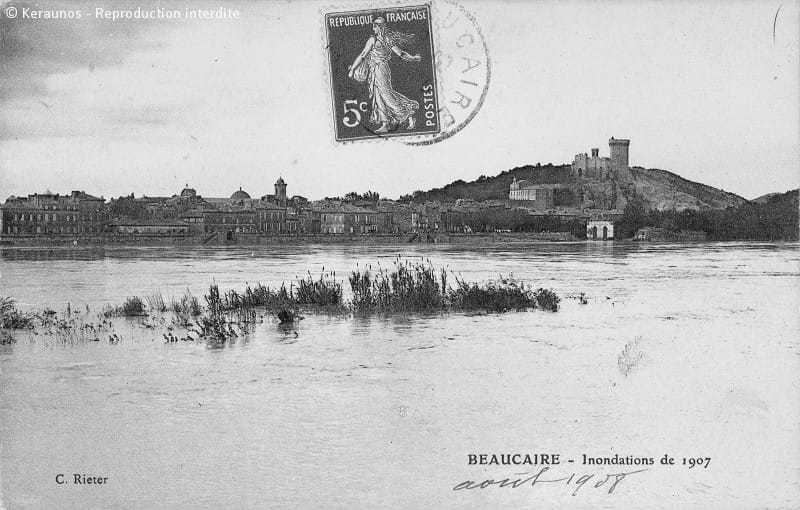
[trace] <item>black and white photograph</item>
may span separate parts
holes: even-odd
[[[0,509],[655,509],[800,509],[800,1],[541,0],[0,0]]]

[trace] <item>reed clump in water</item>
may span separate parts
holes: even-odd
[[[45,328],[45,334],[54,338],[57,342],[65,344],[75,344],[87,342],[99,342],[101,339],[108,338],[111,343],[117,343],[119,339],[113,329],[113,325],[108,322],[99,322],[101,323],[88,322],[79,317],[64,318],[58,317],[53,317],[52,321],[48,322]]]
[[[65,313],[60,314],[54,310],[46,308],[36,313],[28,313],[17,310],[14,299],[7,297],[0,297],[0,344],[7,345],[17,342],[12,330],[33,330],[32,335],[43,334],[65,344],[73,344],[81,342],[96,341],[108,337],[111,343],[116,343],[119,339],[109,321],[103,320],[99,322],[89,321],[87,305],[86,314],[82,314],[80,309],[73,310],[68,303]]]
[[[120,339],[115,332],[111,321],[104,319],[97,321],[92,320],[89,316],[88,309],[86,314],[81,313],[80,309],[73,310],[68,303],[65,313],[60,313],[49,308],[27,315],[29,323],[29,328],[33,330],[32,334],[37,336],[41,334],[63,344],[75,344],[85,342],[98,342],[106,338],[112,343],[118,343]]]
[[[31,315],[24,313],[17,309],[15,301],[9,297],[0,297],[0,328],[5,329],[29,329],[33,327],[33,318]]]
[[[252,289],[249,285],[243,294],[231,290],[221,295],[217,284],[212,284],[205,298],[207,305],[206,313],[197,317],[198,334],[200,338],[204,339],[213,345],[219,345],[232,341],[239,336],[249,334],[254,326],[259,320],[254,308],[267,305],[275,300],[280,300],[284,297],[277,297],[267,288],[259,284]],[[283,292],[278,294],[286,293],[283,287]]]
[[[540,288],[533,292],[533,295],[536,301],[537,307],[544,310],[548,310],[553,312],[557,312],[559,308],[560,299],[554,291],[548,289]]]
[[[446,269],[437,269],[429,261],[414,263],[397,258],[392,270],[380,268],[373,274],[369,269],[353,271],[349,278],[353,298],[348,304],[350,308],[355,313],[422,311],[475,311],[498,312],[538,309],[557,311],[560,299],[553,291],[541,288],[533,291],[510,276],[483,284],[469,283],[455,275],[455,287],[448,285],[448,274]]]
[[[334,280],[335,274],[323,273],[317,280],[313,279],[309,273],[308,279],[299,279],[287,288],[285,283],[275,290],[260,284],[253,286],[248,285],[242,293],[232,290],[221,293],[216,283],[212,284],[205,298],[208,310],[212,315],[224,312],[232,312],[257,308],[263,308],[272,312],[278,312],[284,310],[296,311],[300,305],[323,308],[335,308],[343,306],[342,291],[342,285]]]
[[[101,313],[106,319],[112,317],[139,318],[140,325],[152,329],[166,326],[165,317],[157,313],[148,315],[147,311],[173,313],[172,324],[214,344],[221,344],[250,333],[255,325],[261,322],[266,314],[274,315],[283,325],[303,320],[300,312],[307,309],[319,313],[351,312],[355,314],[420,312],[504,312],[536,309],[558,311],[560,299],[552,290],[539,288],[534,291],[511,276],[481,284],[468,282],[458,275],[451,277],[446,268],[436,268],[428,261],[411,262],[398,257],[389,269],[378,266],[375,272],[371,266],[352,272],[348,279],[353,296],[346,302],[343,298],[342,283],[336,281],[336,272],[323,272],[316,278],[309,272],[307,277],[273,289],[260,284],[248,285],[241,293],[234,290],[221,292],[217,284],[212,284],[204,297],[205,307],[188,291],[179,299],[172,299],[168,307],[160,292],[147,298],[148,307],[136,296],[128,297],[122,305],[108,306]],[[53,311],[45,311],[42,315],[28,316],[16,310],[13,300],[0,297],[0,324],[5,328],[33,327],[32,318],[50,333],[70,342],[98,339],[108,333],[106,321],[96,326],[77,319],[78,312],[68,307],[64,320]],[[112,344],[119,340],[116,334],[108,334],[109,340]],[[168,338],[181,338],[170,333]]]
[[[202,314],[203,310],[197,298],[187,289],[186,293],[178,300],[173,298],[168,309],[175,315],[173,322],[183,327],[187,327],[191,325],[192,319]]]
[[[314,280],[309,271],[307,279],[298,279],[296,292],[290,293],[292,298],[299,304],[304,305],[313,305],[325,307],[334,307],[342,304],[342,285],[335,280],[335,272],[329,273],[322,273],[318,279]]]
[[[454,276],[455,286],[450,286],[447,269],[434,267],[430,262],[412,262],[397,258],[390,269],[380,267],[374,272],[370,266],[352,272],[348,279],[352,296],[346,303],[342,297],[342,285],[335,280],[335,272],[323,273],[316,279],[309,274],[306,279],[298,279],[287,288],[285,282],[277,290],[258,284],[252,288],[249,284],[242,293],[232,290],[222,293],[214,283],[205,297],[210,315],[263,308],[281,318],[298,316],[299,308],[306,308],[345,311],[361,314],[383,313],[461,311],[503,312],[536,309],[558,312],[560,299],[552,290],[541,288],[534,291],[512,277],[502,277],[498,280],[482,284],[466,282],[462,277]]]
[[[362,313],[367,312],[438,311],[447,308],[447,274],[445,269],[437,270],[429,263],[413,263],[396,259],[393,270],[381,268],[374,274],[369,269],[354,271],[349,278],[350,285],[353,296],[349,304],[352,311]]]
[[[8,329],[27,329],[32,327],[30,318],[16,309],[14,300],[8,297],[0,297],[0,345],[9,345],[16,343],[16,339],[9,333],[3,330]]]
[[[161,312],[166,312],[168,309],[167,305],[160,291],[156,293],[146,297],[147,304],[148,308],[152,311]]]
[[[197,323],[199,329],[198,333],[200,339],[203,339],[213,344],[221,344],[232,341],[235,338],[239,337],[241,333],[247,333],[244,329],[240,330],[240,334],[236,332],[235,327],[236,323],[228,320],[224,315],[212,315],[200,317]]]
[[[16,343],[16,339],[11,335],[10,334],[5,332],[5,331],[0,330],[0,345],[10,345]]]
[[[316,280],[309,273],[306,279],[298,279],[287,288],[285,283],[275,290],[261,284],[249,285],[242,292],[231,290],[221,293],[217,284],[212,284],[204,297],[207,305],[205,314],[197,319],[200,337],[216,343],[231,341],[240,335],[248,333],[259,318],[255,310],[261,308],[275,316],[283,324],[301,320],[300,307],[312,307],[329,311],[343,309],[342,285],[335,280],[335,273],[323,273]]]
[[[145,310],[145,306],[141,299],[135,295],[131,297],[128,297],[122,305],[106,307],[103,311],[103,315],[106,317],[138,317],[147,315]]]
[[[473,311],[484,310],[488,312],[495,312],[518,311],[537,308],[536,296],[526,287],[524,283],[518,282],[512,276],[482,285],[475,283],[468,283],[461,279],[456,278],[456,287],[448,292],[452,309],[464,311]]]
[[[185,294],[178,300],[172,299],[169,309],[175,313],[182,313],[187,315],[196,316],[202,314],[202,307],[197,299],[188,289]]]
[[[276,291],[257,283],[253,288],[249,284],[241,294],[233,289],[221,294],[217,284],[212,284],[209,289],[209,293],[205,295],[208,310],[213,316],[220,313],[253,308],[264,308],[271,309],[286,306],[293,306],[297,303],[289,290],[283,285]]]

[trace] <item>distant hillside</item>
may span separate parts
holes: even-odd
[[[781,193],[776,192],[772,193],[768,193],[752,200],[750,201],[756,203],[763,204],[767,203],[773,197],[781,195]]]
[[[555,165],[550,164],[538,166],[528,165],[505,171],[494,177],[482,176],[473,181],[467,182],[460,180],[455,181],[441,188],[437,188],[426,191],[416,191],[411,195],[406,195],[400,198],[401,202],[412,200],[418,203],[428,201],[453,202],[458,199],[471,199],[479,201],[508,198],[509,187],[514,178],[521,180],[525,179],[537,184],[544,184],[567,183],[570,178],[570,165]]]
[[[650,208],[658,210],[674,209],[678,210],[691,209],[724,209],[728,207],[735,207],[747,202],[743,197],[707,185],[687,180],[671,172],[658,169],[646,169],[639,167],[633,167],[631,172],[635,180],[637,194],[646,200]]]
[[[800,233],[798,224],[800,213],[798,189],[784,193],[776,193],[765,202],[746,201],[737,207],[725,209],[706,209],[698,211],[652,210],[646,211],[640,200],[632,200],[626,207],[620,220],[615,223],[615,237],[620,238],[632,237],[639,227],[658,227],[673,231],[687,230],[705,232],[710,240],[730,241],[735,240],[784,241],[797,241]]]
[[[577,189],[581,187],[581,181],[571,176],[571,165],[529,165],[513,168],[493,177],[482,176],[475,180],[468,182],[457,180],[441,188],[437,188],[426,191],[416,191],[412,194],[401,197],[401,201],[412,201],[419,203],[427,201],[454,202],[458,199],[472,199],[478,201],[504,199],[508,197],[509,187],[513,179],[530,181],[536,184],[564,184],[578,195]],[[664,170],[635,167],[630,170],[635,179],[636,194],[645,200],[649,208],[660,210],[675,209],[721,209],[738,206],[747,201],[742,197],[702,184],[687,180],[673,173]]]
[[[800,234],[800,195],[798,188],[784,193],[776,193],[764,203],[747,202],[737,209],[721,213],[727,221],[723,221],[721,227],[718,232],[712,232],[711,238],[771,240],[797,241]]]

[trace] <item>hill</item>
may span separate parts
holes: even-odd
[[[638,229],[646,226],[663,228],[672,231],[689,230],[706,232],[709,240],[797,241],[799,232],[798,226],[800,211],[798,189],[783,193],[776,193],[765,202],[746,201],[739,206],[725,209],[706,209],[698,211],[652,210],[646,211],[640,200],[634,200],[628,203],[621,218],[615,225],[615,235],[619,238],[631,237]]]
[[[781,195],[781,193],[776,192],[772,193],[768,193],[752,200],[750,201],[756,203],[763,204],[767,203],[773,197]]]
[[[477,201],[507,199],[510,185],[514,178],[518,180],[528,180],[536,184],[552,184],[569,182],[571,166],[567,165],[526,165],[505,171],[493,177],[481,176],[476,180],[468,182],[457,180],[441,188],[435,188],[428,191],[416,191],[411,195],[406,195],[400,198],[400,201],[413,201],[418,203],[428,201],[453,202],[458,199],[472,199]]]
[[[510,185],[513,180],[527,180],[535,184],[561,184],[573,193],[565,193],[565,202],[561,205],[579,206],[570,198],[580,196],[582,188],[589,186],[590,181],[578,179],[571,174],[571,165],[548,165],[526,165],[505,171],[493,177],[481,176],[477,179],[469,182],[457,180],[441,188],[436,188],[426,191],[416,191],[411,195],[405,195],[399,199],[403,202],[413,201],[417,203],[432,201],[451,203],[459,199],[470,199],[478,201],[507,199]],[[740,196],[709,186],[685,179],[676,174],[665,170],[635,167],[630,170],[634,178],[634,193],[645,200],[648,208],[658,210],[679,209],[721,209],[738,206],[747,201]],[[620,195],[631,195],[631,190],[621,188]],[[622,199],[617,207],[622,208],[626,202]],[[555,205],[559,206],[559,195],[557,194]]]
[[[636,186],[636,193],[647,201],[650,209],[663,210],[674,209],[678,210],[693,209],[724,209],[728,207],[736,207],[748,201],[737,195],[706,185],[685,179],[669,171],[658,169],[646,169],[634,166],[631,170]]]
[[[772,240],[786,240],[797,241],[800,236],[800,190],[795,189],[784,193],[776,193],[763,203],[755,203],[749,202],[736,209],[733,217],[730,221],[731,227],[742,238]]]

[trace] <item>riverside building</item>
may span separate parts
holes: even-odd
[[[40,194],[32,194],[25,197],[10,196],[4,204],[0,205],[0,234],[4,238],[18,238],[39,237],[66,238],[99,235],[106,231],[107,219],[104,210],[105,200],[88,194],[83,191],[73,191],[67,195],[48,192]]]

